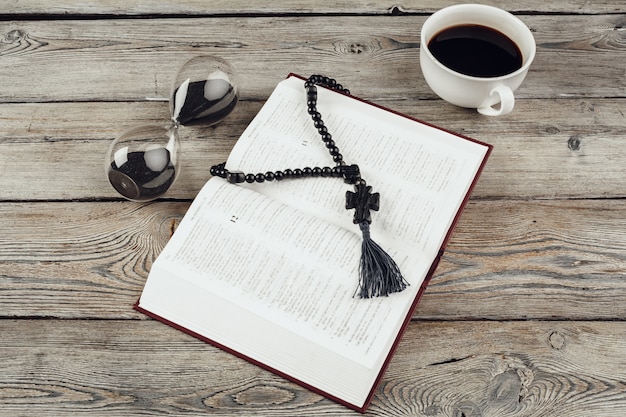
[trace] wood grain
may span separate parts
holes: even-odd
[[[624,99],[577,99],[519,100],[513,113],[503,118],[486,118],[471,110],[458,108],[441,101],[416,101],[389,99],[378,103],[422,120],[494,145],[494,151],[473,195],[477,198],[623,198],[626,194],[626,166],[620,157],[626,134],[626,118],[624,114]],[[124,103],[42,103],[0,104],[0,169],[7,174],[0,183],[0,200],[90,199],[120,198],[104,176],[104,160],[109,146],[113,139],[129,128],[149,124],[163,124],[169,119],[168,103],[142,102]],[[210,128],[202,127],[185,128],[181,133],[182,147],[182,171],[177,181],[166,197],[191,200],[210,177],[210,166],[225,160],[236,140],[261,107],[262,102],[242,101],[224,121]]]
[[[170,415],[182,416],[201,415],[221,416],[240,415],[270,416],[317,415],[347,416],[356,414],[292,383],[157,322],[150,321],[1,320],[0,325],[0,350],[3,355],[0,376],[0,416],[80,415],[89,416]],[[622,414],[626,408],[626,361],[622,354],[626,328],[623,323],[572,322],[465,322],[437,323],[416,321],[409,326],[367,414],[373,416],[456,416],[542,417],[546,415],[612,417]]]
[[[374,416],[449,417],[610,417],[626,415],[626,306],[626,170],[622,151],[626,130],[625,109],[626,91],[626,17],[623,0],[483,1],[516,13],[534,32],[538,52],[527,79],[516,93],[516,110],[506,117],[488,118],[443,102],[432,93],[419,71],[419,29],[429,14],[457,0],[408,0],[401,3],[346,0],[259,2],[184,0],[103,0],[99,2],[24,0],[3,3],[0,13],[0,355],[0,417],[172,415],[189,416],[347,416],[355,413],[296,385],[132,311],[151,266],[208,176],[210,165],[222,161],[278,81],[292,71],[306,75],[321,72],[336,78],[359,96],[496,146],[482,177],[366,415]],[[142,205],[121,200],[104,178],[104,155],[112,139],[133,126],[168,122],[168,103],[147,101],[146,97],[167,99],[176,70],[187,59],[204,53],[229,59],[240,78],[241,101],[233,113],[216,127],[183,128],[183,173],[166,199]]]
[[[146,14],[154,15],[167,14],[202,15],[242,14],[347,13],[374,14],[431,13],[441,8],[458,3],[454,0],[406,0],[401,3],[348,0],[340,2],[324,0],[314,2],[301,0],[277,1],[258,1],[252,2],[215,0],[208,2],[201,0],[183,0],[179,1],[163,0],[138,1],[108,0],[101,0],[97,2],[86,2],[79,0],[58,0],[51,4],[43,0],[23,0],[4,5],[3,9],[0,13],[7,15],[28,13],[46,15],[52,14],[71,15],[119,15],[132,16]],[[619,0],[594,1],[592,5],[586,0],[567,0],[551,3],[540,0],[529,0],[524,2],[493,0],[485,0],[480,3],[491,5],[515,12],[573,13],[591,13],[589,14],[623,12],[623,3]]]
[[[0,270],[2,314],[6,316],[23,315],[50,316],[63,309],[65,317],[108,317],[115,311],[123,317],[137,316],[130,310],[137,299],[152,263],[175,229],[189,203],[130,205],[121,202],[84,204],[62,203],[38,204],[1,204],[0,209],[4,212],[1,221],[7,233],[2,243]],[[89,212],[83,210],[89,207],[93,210]]]
[[[626,227],[623,207],[619,200],[571,201],[486,201],[472,202],[464,213],[441,264],[416,314],[429,317],[432,311],[438,313],[434,318],[485,318],[490,320],[539,318],[584,319],[594,316],[604,319],[626,317],[620,287],[626,273],[626,245],[621,231]]]
[[[168,97],[175,74],[183,62],[195,55],[214,54],[229,60],[238,74],[242,99],[265,99],[280,77],[289,72],[309,74],[323,71],[338,79],[355,91],[367,92],[363,96],[376,99],[393,97],[414,100],[435,98],[419,71],[419,30],[426,16],[324,16],[242,17],[224,18],[136,19],[17,21],[0,22],[0,35],[4,38],[0,45],[0,102],[47,101],[114,101],[143,100],[147,97]],[[518,92],[519,98],[556,97],[626,97],[626,67],[615,63],[626,61],[624,14],[588,16],[561,16],[556,28],[551,17],[532,15],[522,17],[536,37],[538,52],[529,76]]]
[[[416,312],[418,318],[440,320],[487,319],[491,320],[548,319],[607,320],[626,319],[626,280],[626,242],[624,238],[626,203],[622,200],[591,200],[517,201],[472,201],[464,213],[441,263]],[[188,207],[189,202],[158,202],[147,204],[120,202],[101,203],[0,203],[0,228],[5,232],[0,239],[0,313],[8,317],[48,316],[63,318],[138,318],[131,308],[139,297],[152,262],[166,243]]]

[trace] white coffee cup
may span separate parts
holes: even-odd
[[[523,81],[534,58],[536,50],[535,40],[530,30],[520,19],[501,9],[491,6],[475,4],[461,4],[444,8],[431,15],[425,22],[421,30],[420,63],[423,75],[431,89],[441,98],[458,106],[477,109],[479,113],[492,116],[503,115],[513,110],[515,100],[513,93]],[[522,67],[508,74],[494,77],[481,77],[466,75],[449,68],[437,60],[427,46],[432,38],[443,30],[457,25],[479,25],[494,29],[505,35],[517,45],[522,55]]]

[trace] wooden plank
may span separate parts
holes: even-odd
[[[242,99],[263,99],[275,85],[276,78],[290,72],[309,74],[322,71],[338,79],[355,91],[366,91],[369,98],[431,99],[435,97],[423,79],[419,67],[419,30],[426,16],[306,16],[302,17],[234,17],[222,18],[14,21],[0,22],[0,33],[5,33],[0,48],[0,102],[47,101],[112,101],[142,100],[146,97],[167,97],[176,72],[183,62],[195,55],[218,55],[230,61],[239,75]],[[520,98],[597,97],[626,97],[626,68],[615,63],[626,61],[624,14],[591,16],[555,16],[531,15],[522,17],[534,33],[538,44],[538,53],[528,78],[518,93]]]
[[[169,119],[168,103],[64,103],[44,106],[37,104],[15,104],[0,106],[0,137],[4,138],[0,144],[0,167],[13,174],[4,177],[0,185],[2,199],[86,199],[119,197],[107,180],[105,174],[105,161],[109,147],[114,138],[131,128],[151,124],[166,125]],[[251,112],[255,113],[261,108],[259,103],[241,103],[228,118],[216,127],[206,128],[182,128],[180,137],[182,144],[182,174],[167,197],[177,198],[193,198],[208,179],[210,166],[224,160],[239,136],[252,118]]]
[[[30,315],[43,316],[60,314],[71,317],[108,317],[119,314],[123,317],[138,317],[131,309],[139,295],[151,264],[170,237],[189,203],[160,204],[90,203],[0,204],[3,217],[0,221],[7,232],[2,243],[0,267],[2,315]]]
[[[377,102],[409,115],[492,144],[495,149],[474,193],[475,198],[620,198],[626,195],[626,177],[622,160],[616,156],[621,154],[626,130],[623,99],[518,100],[517,107],[512,114],[499,118],[482,117],[472,110],[457,108],[440,100],[416,101],[390,99]],[[0,185],[0,199],[7,200],[83,199],[114,198],[120,197],[105,179],[104,160],[110,142],[127,129],[145,124],[166,123],[169,117],[168,103],[137,102],[133,103],[54,103],[0,104],[0,167],[5,174]],[[183,171],[167,196],[171,198],[192,199],[210,176],[209,166],[225,160],[234,143],[261,106],[262,102],[241,101],[231,115],[217,126],[185,128],[181,133]],[[357,95],[368,91],[354,90]]]
[[[237,2],[188,0],[19,1],[2,6],[0,21],[0,229],[0,416],[256,415],[260,416],[353,415],[350,411],[278,377],[132,311],[153,261],[174,231],[190,202],[207,178],[210,165],[222,160],[276,83],[289,72],[325,72],[362,97],[495,145],[494,153],[367,415],[386,416],[610,417],[626,414],[626,357],[623,346],[626,333],[625,169],[620,157],[626,130],[623,105],[626,98],[626,17],[623,0],[484,1],[517,13],[530,27],[538,42],[538,54],[512,115],[492,119],[444,103],[433,95],[419,72],[419,30],[427,15],[455,0],[409,0],[399,4],[351,0],[343,2]],[[121,201],[104,179],[103,157],[110,140],[132,126],[168,121],[167,102],[146,102],[145,97],[167,97],[175,71],[185,59],[201,54],[215,54],[231,60],[241,78],[241,105],[217,127],[183,129],[183,173],[168,199],[144,205]]]
[[[524,319],[533,317],[568,319],[588,318],[590,310],[597,310],[601,318],[624,317],[626,310],[618,294],[626,273],[626,241],[622,232],[626,226],[622,203],[618,201],[558,201],[475,201],[470,203],[455,232],[434,279],[417,311],[419,317],[448,318]]]
[[[150,15],[169,14],[201,15],[240,14],[347,13],[373,14],[408,13],[430,13],[443,7],[459,3],[454,0],[405,0],[400,4],[366,1],[350,0],[339,2],[324,0],[314,2],[301,0],[294,0],[278,2],[262,1],[249,2],[216,0],[208,2],[202,0],[166,1],[161,0],[143,1],[102,0],[97,2],[86,2],[79,0],[68,0],[56,1],[52,4],[43,0],[23,0],[6,4],[0,12],[4,15],[40,14],[81,15],[128,15],[132,16],[144,14]],[[591,4],[583,0],[570,0],[551,3],[540,0],[530,0],[523,2],[509,1],[486,0],[481,2],[515,12],[584,13],[615,13],[623,12],[623,3],[618,0],[595,1]]]
[[[78,413],[85,416],[169,415],[186,416],[193,415],[320,416],[324,415],[343,416],[354,415],[350,411],[279,377],[154,321],[128,321],[1,320],[0,325],[0,350],[3,355],[0,376],[0,416],[58,416]],[[449,323],[413,322],[405,334],[367,414],[373,416],[489,416],[510,417],[548,416],[575,417],[586,415],[597,417],[613,417],[626,412],[626,360],[622,352],[626,329],[624,322],[461,322]]]
[[[506,201],[473,201],[464,213],[441,263],[416,312],[417,318],[441,320],[478,319],[502,320],[533,319],[586,319],[593,320],[626,319],[626,281],[624,277],[626,269],[625,200]],[[124,202],[94,203],[6,203],[0,204],[0,303],[0,315],[11,317],[49,316],[67,318],[143,318],[131,309],[138,298],[153,261],[166,243],[188,207],[188,202],[160,202],[144,205]]]

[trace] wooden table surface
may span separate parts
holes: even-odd
[[[400,3],[351,0],[262,2],[181,0],[103,0],[99,2],[24,0],[4,3],[0,9],[0,363],[0,416],[129,416],[133,415],[224,416],[349,416],[353,412],[270,373],[133,311],[151,265],[209,175],[209,166],[225,159],[233,144],[275,86],[288,73],[323,73],[338,79],[356,95],[496,146],[494,152],[367,413],[373,416],[522,417],[626,416],[626,4],[623,0],[485,1],[515,13],[533,30],[538,53],[511,115],[492,119],[442,102],[429,90],[419,68],[419,30],[427,16],[452,0],[408,0]],[[240,78],[241,101],[231,115],[217,126],[186,128],[183,138],[183,171],[173,189],[163,198],[144,205],[123,200],[105,180],[103,162],[110,141],[129,128],[168,120],[168,103],[145,98],[167,97],[178,66],[191,57],[206,54],[226,58]]]

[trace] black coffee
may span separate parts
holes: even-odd
[[[131,152],[127,154],[127,159],[119,167],[114,160],[108,170],[108,178],[113,187],[122,195],[132,200],[142,201],[154,199],[165,193],[174,181],[175,177],[175,168],[171,160],[169,151],[163,148],[159,148],[143,152]]]
[[[212,124],[218,122],[231,112],[237,103],[238,99],[235,89],[228,81],[221,79],[211,79],[211,80],[191,82],[188,86],[187,93],[176,121],[183,125],[189,125],[197,123],[201,123]],[[174,106],[175,108],[178,88],[174,94]]]
[[[474,77],[497,77],[512,73],[521,68],[523,61],[522,54],[518,46],[512,40],[502,33],[494,29],[479,25],[459,25],[444,29],[435,35],[428,43],[428,48],[436,59],[445,66],[457,72]]]

